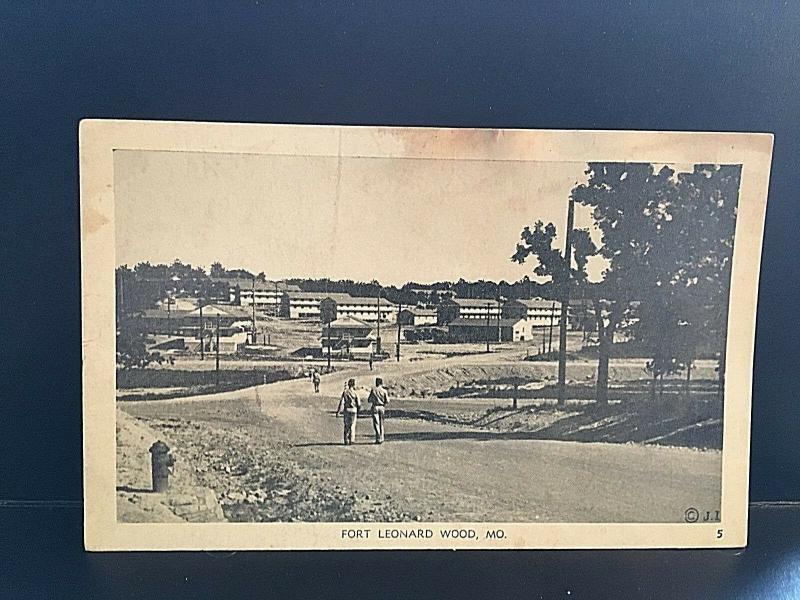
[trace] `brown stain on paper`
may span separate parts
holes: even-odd
[[[110,219],[95,208],[91,206],[87,206],[84,211],[82,217],[82,228],[84,235],[90,235],[94,233],[104,226],[110,223]]]
[[[535,137],[529,132],[519,132],[495,129],[456,128],[452,129],[402,128],[385,130],[380,133],[399,140],[402,144],[405,156],[425,156],[447,158],[470,157],[477,154],[488,159],[500,159],[532,152],[535,147]]]

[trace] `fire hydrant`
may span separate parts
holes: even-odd
[[[169,488],[169,476],[175,463],[174,457],[170,453],[170,448],[163,442],[159,440],[154,443],[150,448],[152,468],[152,482],[153,492],[160,493],[166,492]]]

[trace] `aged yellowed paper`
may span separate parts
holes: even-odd
[[[758,275],[772,145],[770,134],[402,128],[86,120],[80,126],[84,431],[85,543],[89,550],[732,547],[746,545],[751,386]]]

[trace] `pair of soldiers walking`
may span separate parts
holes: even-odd
[[[355,428],[359,411],[361,407],[361,402],[356,391],[356,380],[352,378],[347,381],[336,412],[337,417],[342,411],[344,422],[344,445],[351,445],[355,438]],[[370,391],[367,401],[371,406],[372,423],[375,434],[375,444],[382,444],[384,440],[384,427],[385,409],[389,402],[388,394],[380,377],[375,379],[375,385]]]

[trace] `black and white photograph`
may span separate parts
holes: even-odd
[[[736,415],[749,411],[749,391],[735,387],[752,350],[755,279],[742,263],[742,310],[731,310],[739,259],[757,265],[764,197],[757,197],[766,175],[720,153],[657,148],[620,158],[621,152],[544,152],[532,131],[282,127],[255,129],[253,133],[280,141],[266,151],[148,147],[114,147],[108,159],[113,175],[111,222],[84,202],[84,227],[104,228],[113,244],[102,264],[113,262],[113,315],[114,397],[97,400],[113,412],[113,520],[118,524],[339,524],[299,546],[379,547],[383,544],[480,547],[538,544],[515,529],[516,525],[671,524],[710,532],[705,544],[726,543],[726,518],[739,519],[737,502],[723,502],[723,457],[746,482],[746,417],[730,425],[731,387],[740,391]],[[264,530],[262,546],[293,547],[290,533],[278,540]],[[743,183],[749,175],[756,188],[744,219]],[[294,133],[310,131],[323,141],[313,145]],[[570,132],[563,145],[578,148],[581,138]],[[111,354],[98,359],[109,372]]]

